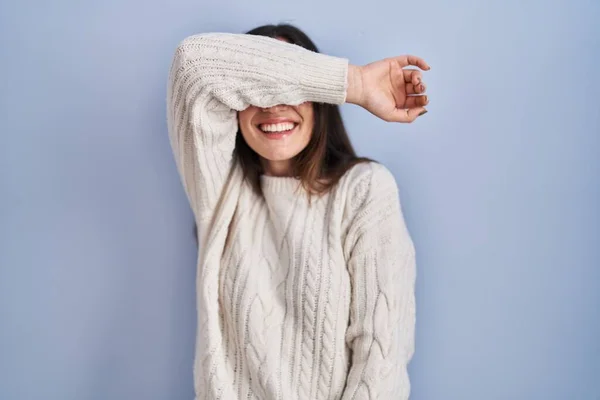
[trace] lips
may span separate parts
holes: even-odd
[[[259,129],[265,133],[272,133],[286,131],[291,130],[298,124],[296,124],[292,122],[282,122],[284,123],[270,124],[259,124]]]
[[[267,138],[272,139],[280,139],[293,133],[299,125],[297,121],[287,118],[281,118],[273,118],[265,120],[260,121],[256,126]]]
[[[259,128],[259,129],[264,136],[268,139],[276,140],[285,138],[286,137],[292,135],[295,131],[296,133],[297,127],[300,125],[294,124],[288,124],[293,128],[289,129],[272,131],[265,131]]]

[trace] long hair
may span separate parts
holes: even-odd
[[[292,161],[292,175],[300,180],[302,185],[309,195],[314,194],[323,194],[330,190],[349,169],[357,163],[371,161],[367,158],[357,157],[345,128],[338,105],[322,103],[313,103],[314,115],[314,125],[312,134],[308,144]],[[245,178],[249,181],[256,192],[261,194],[260,185],[260,175],[264,172],[258,154],[251,149],[238,130],[234,155],[241,165]],[[281,38],[288,42],[318,53],[318,48],[308,36],[297,27],[287,24],[265,25],[249,30],[246,34],[265,36],[275,38]]]

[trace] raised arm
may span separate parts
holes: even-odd
[[[169,136],[179,172],[192,208],[202,221],[210,217],[221,195],[222,189],[230,171],[237,129],[237,113],[251,105],[268,107],[279,104],[297,105],[307,101],[340,104],[345,101],[348,76],[348,60],[312,52],[298,46],[275,39],[253,35],[222,33],[211,33],[187,37],[176,49],[169,76],[167,95],[167,116]]]
[[[390,172],[381,165],[373,164],[372,174],[367,176],[357,184],[354,196],[362,202],[350,226],[345,242],[352,288],[350,322],[345,340],[352,351],[351,365],[342,400],[408,400],[410,392],[410,383],[407,368],[414,352],[415,304],[414,288],[416,276],[415,249],[403,218],[397,187],[394,179]]]

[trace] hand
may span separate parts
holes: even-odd
[[[347,102],[359,105],[376,116],[388,122],[412,122],[419,116],[427,112],[424,106],[428,105],[428,98],[424,93],[426,88],[422,80],[422,73],[417,69],[403,69],[411,64],[427,71],[431,68],[423,59],[409,55],[397,57],[388,58],[362,66],[349,65],[348,78]]]

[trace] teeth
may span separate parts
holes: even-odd
[[[286,123],[270,124],[262,124],[258,127],[264,132],[278,132],[287,131],[293,129],[295,126],[295,124],[290,122],[284,122]]]

